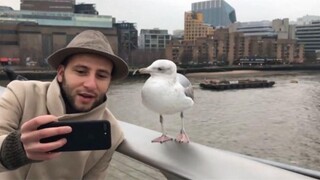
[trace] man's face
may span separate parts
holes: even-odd
[[[89,54],[79,54],[71,57],[68,62],[66,66],[60,65],[58,69],[57,76],[58,82],[62,84],[62,88],[64,91],[68,102],[69,102],[73,109],[79,112],[86,112],[91,110],[95,107],[99,105],[103,102],[105,95],[109,87],[111,79],[111,74],[113,67],[112,62],[100,56]]]

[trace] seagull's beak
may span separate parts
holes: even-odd
[[[139,69],[137,69],[133,71],[132,75],[136,75],[134,74],[139,73]]]
[[[150,74],[150,69],[146,68],[142,68],[138,70],[139,73],[144,74]]]

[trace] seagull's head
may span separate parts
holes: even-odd
[[[177,68],[175,64],[175,63],[170,60],[163,59],[159,59],[159,60],[154,61],[151,65],[145,68],[143,68],[139,69],[139,72],[143,74],[149,74],[152,76],[158,76],[156,75],[165,76],[173,76],[175,77],[177,72]]]

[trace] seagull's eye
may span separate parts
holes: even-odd
[[[164,70],[160,67],[157,69],[160,71]]]

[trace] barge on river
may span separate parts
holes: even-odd
[[[205,80],[204,82],[200,83],[200,87],[204,89],[217,90],[215,91],[223,90],[236,89],[255,88],[261,88],[272,87],[275,83],[274,81],[260,80],[254,80],[247,79],[243,80],[235,80],[231,81],[225,80]]]

